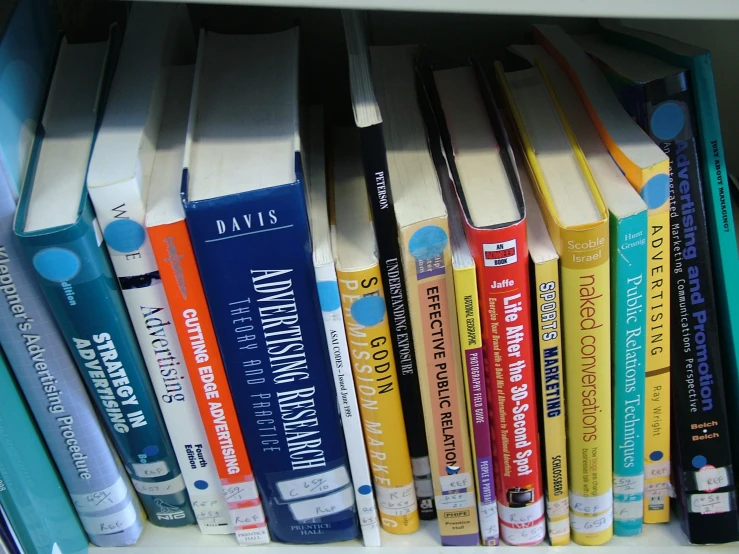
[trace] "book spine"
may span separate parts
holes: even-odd
[[[1,498],[4,485],[0,486],[0,541],[5,549],[5,554],[23,554],[18,538],[3,508],[3,499]]]
[[[312,259],[305,196],[301,181],[292,184],[211,200],[185,203],[186,220],[231,388],[240,392],[233,397],[262,498],[272,538],[281,542],[322,543],[352,539],[357,536],[354,498],[324,334]],[[236,257],[233,252],[249,252]]]
[[[387,162],[384,137],[381,124],[359,129],[365,180],[376,234],[378,254],[390,325],[394,356],[399,370],[398,378],[401,393],[404,419],[411,458],[420,518],[426,520],[434,519],[436,515],[427,441],[413,334],[408,307],[408,294],[403,277],[403,270]]]
[[[373,477],[382,527],[390,533],[399,534],[411,533],[419,529],[419,517],[405,427],[397,424],[403,418],[395,359],[391,350],[390,331],[378,264],[365,270],[355,271],[337,270],[340,299],[345,325],[353,375],[357,387],[360,413],[364,429],[364,435]]]
[[[163,286],[171,309],[174,325],[183,348],[183,355],[190,377],[207,438],[211,449],[224,498],[227,503],[230,520],[240,545],[266,544],[270,541],[258,491],[244,441],[210,315],[186,224],[184,219],[172,224],[155,226],[147,228],[152,248],[159,268]],[[210,509],[209,505],[202,508]]]
[[[644,443],[646,336],[647,323],[645,305],[647,294],[647,213],[645,211],[625,218],[610,216],[611,322],[614,432],[613,454],[614,534],[621,536],[640,535],[642,528],[644,493]]]
[[[142,371],[144,364],[107,256],[101,245],[102,239],[90,203],[86,202],[78,223],[65,229],[44,234],[23,234],[24,216],[29,192],[23,195],[15,230],[34,268],[37,280],[47,300],[105,426],[118,451],[152,523],[166,527],[177,527],[194,523],[194,517],[175,456],[169,441],[148,377]]]
[[[546,532],[545,513],[538,434],[536,387],[529,289],[528,256],[524,218],[516,224],[491,231],[487,230],[477,232],[469,227],[467,231],[478,274],[480,303],[485,309],[481,311],[491,426],[495,456],[495,474],[502,540],[511,545],[533,545],[543,541]]]
[[[206,534],[227,534],[233,532],[227,504],[221,488],[202,420],[197,409],[193,389],[181,348],[152,247],[144,226],[146,211],[140,188],[140,179],[137,175],[133,180],[90,189],[90,195],[130,318],[177,458],[200,530]]]
[[[143,530],[140,508],[129,480],[112,451],[88,396],[84,389],[80,375],[33,278],[32,269],[18,248],[12,229],[15,207],[9,194],[2,205],[0,219],[0,289],[4,309],[0,309],[0,342],[72,499],[74,506],[91,542],[100,547],[130,545],[135,543]],[[131,521],[129,526],[122,528],[111,525],[117,521]]]
[[[576,543],[584,545],[600,545],[610,540],[613,532],[612,462],[611,379],[609,252],[608,226],[604,223],[587,230],[575,230],[563,229],[560,237],[563,326],[565,345],[565,365],[568,369],[565,384],[567,410],[568,452],[570,495],[570,521],[572,538]]]
[[[478,516],[483,546],[494,546],[499,544],[500,533],[495,488],[491,436],[488,409],[487,389],[485,380],[484,359],[482,343],[482,331],[479,310],[477,279],[474,267],[453,269],[458,327],[460,335],[460,346],[464,368],[464,381],[467,404],[468,423],[470,430],[472,454],[475,464],[475,478],[478,506]]]
[[[681,331],[673,335],[671,352],[674,416],[678,458],[677,463],[677,491],[683,529],[691,543],[700,544],[730,542],[739,539],[739,529],[726,408],[724,403],[719,326],[713,290],[712,272],[707,225],[699,174],[697,149],[694,139],[663,143],[662,148],[670,157],[672,170],[670,215],[673,263],[672,272],[672,327]]]
[[[471,455],[466,418],[464,387],[459,349],[448,226],[447,219],[442,217],[405,227],[401,233],[403,264],[416,352],[419,377],[429,450],[437,514],[442,544],[451,546],[478,545],[480,538],[476,508],[474,477],[475,468]]]
[[[70,501],[31,417],[2,355],[0,355],[0,388],[3,392],[0,413],[0,504],[7,515],[25,553],[82,553],[87,551],[88,542]],[[122,529],[131,525],[122,517],[114,521],[106,520],[107,524],[119,523]]]
[[[334,381],[348,454],[360,525],[365,546],[381,546],[377,508],[373,492],[372,481],[360,411],[352,371],[352,360],[350,356],[341,304],[341,300],[336,271],[333,263],[329,263],[315,267],[317,285],[327,343],[332,361]]]
[[[565,378],[563,364],[561,304],[562,300],[559,273],[559,259],[555,259],[532,265],[532,296],[536,298],[535,307],[537,338],[536,343],[539,367],[539,389],[541,408],[540,420],[543,437],[542,446],[542,457],[546,478],[546,495],[547,529],[552,547],[570,543],[568,465],[567,450],[564,387]]]

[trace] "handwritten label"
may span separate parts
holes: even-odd
[[[157,482],[144,482],[134,479],[130,479],[137,492],[147,495],[165,495],[177,493],[183,491],[185,488],[184,480],[180,474],[176,477],[167,481]]]
[[[698,471],[694,473],[698,489],[704,492],[711,492],[729,485],[731,481],[726,467],[717,468],[705,466]]]
[[[90,534],[112,534],[121,532],[128,528],[136,522],[137,516],[137,511],[136,507],[133,503],[129,503],[121,510],[112,514],[101,516],[91,516],[79,514],[80,520],[86,531]]]
[[[674,497],[674,490],[670,482],[664,481],[659,482],[649,483],[645,483],[645,494],[652,496],[667,496]],[[654,494],[659,493],[661,494]]]
[[[640,497],[638,500],[627,502],[614,501],[613,512],[615,521],[625,521],[639,519],[643,518],[643,502]]]
[[[469,487],[473,486],[473,480],[471,474],[467,472],[454,475],[443,475],[439,477],[442,492],[448,492],[466,489]]]
[[[669,478],[670,474],[670,460],[663,460],[658,462],[646,463],[645,466],[645,479],[664,478]]]
[[[437,509],[442,510],[453,510],[474,507],[475,505],[475,492],[461,492],[459,493],[452,493],[436,496],[435,499]]]
[[[282,481],[276,484],[282,499],[290,501],[313,496],[322,495],[344,487],[351,482],[348,473],[344,465],[332,470],[300,478]]]
[[[594,515],[611,510],[613,499],[611,490],[608,490],[605,494],[593,497],[586,497],[570,492],[570,506],[571,514],[575,515],[579,514],[588,515]]]
[[[240,530],[236,531],[235,534],[237,541],[240,546],[267,544],[271,541],[266,527],[264,526],[256,529]]]
[[[157,461],[144,464],[134,463],[131,465],[136,476],[143,478],[153,478],[162,477],[168,474],[170,470],[169,469],[166,461]]]
[[[710,514],[718,514],[728,512],[732,510],[732,495],[735,493],[723,492],[721,493],[693,494],[689,495],[689,509],[691,513]]]
[[[227,503],[241,502],[254,500],[258,498],[258,491],[254,480],[237,483],[224,484],[222,487],[223,493]]]
[[[366,498],[363,502],[358,499],[361,497],[357,497],[357,508],[360,524],[362,527],[376,525],[378,521],[376,506],[373,498],[370,498],[368,502]]]
[[[559,500],[546,503],[547,514],[550,519],[555,519],[569,515],[569,498],[566,497]]]
[[[570,514],[570,523],[572,531],[573,531],[585,534],[594,534],[608,529],[612,526],[613,520],[613,512],[610,508],[608,511],[600,515],[588,517],[579,516],[573,513]]]
[[[265,522],[264,513],[261,505],[257,505],[230,510],[229,512],[233,526],[238,529],[242,529],[246,527],[251,527]]]
[[[502,538],[507,544],[515,546],[524,545],[532,545],[541,542],[545,536],[545,526],[543,522],[541,524],[533,526],[517,528],[513,527],[509,527],[505,525],[501,526]]]
[[[487,504],[478,504],[478,511],[481,534],[483,538],[498,538],[500,534],[498,517],[497,502],[492,502]]]
[[[112,485],[101,490],[92,492],[85,494],[69,494],[75,507],[82,512],[101,509],[117,505],[126,498],[128,491],[125,481],[119,477]]]
[[[550,520],[548,523],[548,528],[550,537],[559,537],[569,535],[570,531],[570,526],[569,517],[565,517],[565,518],[557,520]]]
[[[351,508],[354,504],[354,495],[352,487],[348,486],[338,492],[322,497],[290,503],[289,508],[296,520],[301,521],[329,516]]]
[[[638,476],[614,476],[613,483],[613,495],[620,495],[631,496],[637,494],[642,494],[644,489],[644,478],[643,474]]]
[[[543,517],[544,513],[544,502],[541,498],[539,501],[528,506],[520,507],[512,507],[506,506],[499,502],[498,506],[501,521],[505,524],[512,525],[529,525],[533,524]]]
[[[409,484],[399,487],[386,487],[376,484],[375,488],[379,512],[389,516],[404,516],[416,511],[417,505],[413,482]]]

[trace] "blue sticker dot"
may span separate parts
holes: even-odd
[[[103,234],[106,241],[111,248],[119,252],[132,252],[138,249],[144,244],[146,236],[145,229],[137,222],[130,220],[117,220],[110,223],[105,229]]]
[[[52,247],[41,251],[35,254],[33,258],[33,264],[35,269],[41,276],[50,281],[59,282],[69,281],[77,275],[81,267],[81,263],[79,257],[72,251],[65,249],[56,247]]]
[[[193,483],[195,487],[200,490],[204,490],[208,488],[209,486],[207,482],[203,480],[197,480]]]
[[[147,456],[155,456],[159,453],[159,449],[158,446],[154,445],[149,445],[151,446],[147,446],[143,449],[143,453]]]
[[[367,495],[371,494],[373,488],[369,485],[365,484],[366,485],[362,485],[358,488],[358,492],[362,495]]]
[[[685,124],[685,116],[681,107],[677,104],[670,101],[662,104],[657,107],[652,114],[650,120],[650,127],[653,134],[658,138],[664,141],[669,141],[674,139],[681,131]]]
[[[703,467],[707,464],[707,459],[702,455],[696,455],[692,460],[692,465],[697,469],[699,469]]]
[[[418,229],[411,237],[409,243],[409,250],[411,255],[418,260],[425,260],[432,259],[442,254],[447,244],[448,240],[446,232],[438,226],[430,225]]]
[[[446,469],[447,475],[454,475],[458,474],[460,470],[460,466],[447,466]]]
[[[642,198],[650,209],[654,209],[663,205],[669,198],[669,176],[665,174],[658,174],[649,179],[642,189],[641,194]]]
[[[663,457],[663,453],[660,451],[654,451],[650,453],[649,457],[651,461],[655,462],[661,460]]]
[[[358,300],[351,305],[351,315],[356,322],[365,327],[371,327],[378,324],[383,320],[385,313],[385,303],[382,297],[376,296],[368,296]]]
[[[317,285],[321,309],[326,312],[330,312],[340,308],[340,299],[338,286],[336,282],[330,281],[319,281]]]

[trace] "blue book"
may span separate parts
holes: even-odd
[[[294,543],[326,543],[356,538],[358,531],[356,512],[315,279],[304,184],[302,180],[298,138],[298,31],[294,30],[268,35],[239,36],[201,33],[186,152],[190,152],[183,175],[183,193],[186,218],[226,370],[273,540]]]
[[[123,546],[135,543],[143,530],[140,506],[128,478],[111,448],[84,387],[74,362],[34,279],[30,265],[18,247],[13,231],[13,221],[16,209],[14,195],[19,183],[11,183],[16,172],[6,167],[3,155],[0,185],[0,309],[0,342],[70,495],[76,510],[91,542],[99,546]],[[19,115],[14,126],[10,120],[0,130],[0,151],[7,152],[18,146],[22,123],[28,117],[40,112],[49,67],[45,53],[39,51],[37,60],[26,60],[36,79],[32,82],[7,79],[0,83],[0,97],[9,98],[18,87],[26,86],[25,105],[15,105]],[[4,40],[0,45],[0,58],[6,66],[28,57],[30,45],[21,48],[16,40]],[[33,26],[21,8],[16,14],[5,33],[5,37],[28,36],[18,31]],[[113,520],[131,522],[125,528],[116,528],[105,523]],[[39,41],[35,46],[37,50],[52,49],[53,43]],[[50,37],[55,35],[50,25],[46,34]],[[20,5],[33,4],[27,0]]]
[[[33,267],[33,273],[51,307],[60,330],[128,472],[151,521],[160,526],[179,526],[195,522],[179,469],[166,433],[148,377],[110,265],[85,187],[85,177],[99,119],[107,74],[105,68],[109,53],[106,43],[68,45],[63,39],[25,184],[21,194],[15,227],[21,245]]]
[[[51,460],[4,359],[0,353],[0,389],[2,393],[0,404],[0,505],[25,554],[60,554],[86,553],[88,546],[87,539]]]

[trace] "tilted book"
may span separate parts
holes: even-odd
[[[605,544],[613,535],[611,371],[610,317],[609,240],[606,209],[583,154],[561,110],[538,68],[506,73],[498,63],[497,72],[521,140],[534,190],[545,217],[547,228],[561,259],[562,307],[565,350],[568,450],[571,536],[576,543],[586,545]]]
[[[210,446],[198,411],[191,383],[152,247],[145,230],[146,202],[164,105],[173,102],[168,90],[187,96],[192,86],[193,66],[168,67],[173,61],[174,42],[178,37],[181,6],[166,4],[136,4],[132,9],[101,127],[96,140],[87,177],[87,186],[117,279],[179,464],[200,529],[205,534],[227,534],[233,532]],[[181,23],[191,33],[189,20]]]
[[[519,46],[511,49],[532,61],[537,61],[546,75],[567,120],[579,144],[609,212],[610,237],[612,374],[613,378],[614,450],[614,534],[619,535],[635,535],[641,532],[643,515],[644,469],[646,327],[647,323],[645,305],[647,293],[647,206],[620,171],[603,143],[573,85],[565,73],[541,46]]]
[[[162,119],[156,153],[152,168],[145,221],[151,247],[171,312],[172,322],[180,341],[183,359],[190,377],[193,390],[219,482],[206,488],[220,489],[228,506],[228,517],[240,545],[265,544],[269,539],[257,489],[206,301],[186,224],[180,194],[186,134],[193,75],[193,66],[184,66],[172,70],[166,104]],[[211,499],[190,495],[197,513],[201,511],[203,520],[210,512],[216,517],[225,500],[217,497]],[[195,480],[192,484],[197,488],[208,482]],[[196,417],[194,411],[187,418]]]
[[[234,398],[239,419],[262,497],[273,540],[296,543],[327,543],[355,538],[358,532],[354,498],[324,332],[311,252],[309,226],[298,139],[298,30],[262,35],[223,35],[201,32],[186,147],[183,194],[187,223],[218,340]]]
[[[344,437],[346,444],[360,525],[365,546],[381,546],[379,519],[365,441],[365,435],[353,375],[352,364],[342,311],[338,280],[334,260],[331,238],[326,181],[323,114],[323,109],[317,106],[310,108],[308,136],[308,161],[306,170],[309,194],[309,212],[313,249],[313,259],[327,345],[331,358],[336,392]]]
[[[391,346],[389,321],[387,315],[374,234],[359,153],[359,138],[356,129],[336,128],[332,130],[332,178],[330,182],[332,242],[340,296],[353,375],[358,394],[359,406],[382,528],[391,533],[406,534],[419,530],[419,517],[405,427],[399,424],[403,418],[397,368]]]
[[[359,130],[365,179],[377,241],[377,248],[395,357],[398,367],[404,419],[412,463],[420,517],[424,520],[436,519],[429,455],[419,381],[417,360],[408,303],[408,292],[404,278],[401,254],[383,128],[383,119],[377,104],[372,80],[367,41],[362,13],[357,11],[342,10],[349,60],[350,87],[355,124]]]
[[[682,332],[673,336],[671,354],[675,433],[677,443],[678,491],[683,527],[692,543],[735,541],[739,532],[736,528],[737,515],[731,463],[728,422],[723,400],[722,355],[715,302],[713,298],[711,262],[691,89],[687,71],[646,55],[608,43],[597,37],[580,37],[584,49],[598,60],[624,107],[669,157],[671,170],[671,227],[673,266],[672,326]],[[722,494],[726,500],[706,507],[707,498]],[[695,394],[699,386],[701,403],[698,412]]]
[[[645,426],[645,477],[663,483],[662,488],[645,496],[644,522],[660,522],[669,520],[669,497],[666,492],[670,476],[670,336],[670,276],[669,191],[669,162],[667,157],[627,114],[595,64],[569,36],[556,26],[536,25],[535,34],[552,56],[567,73],[580,96],[603,142],[616,163],[632,185],[640,193],[648,208],[648,229],[647,338]]]
[[[123,546],[135,543],[143,529],[143,521],[133,489],[102,429],[73,360],[34,277],[32,268],[18,246],[13,231],[16,204],[13,196],[20,184],[11,182],[15,173],[2,162],[0,176],[0,288],[3,307],[0,311],[0,342],[72,500],[74,506],[91,542],[99,546]],[[29,7],[33,2],[22,2],[6,30],[6,37],[0,45],[1,57],[8,62],[22,60],[28,65],[30,79],[23,84],[10,78],[0,87],[1,95],[23,85],[26,104],[15,106],[15,124],[4,123],[0,137],[0,149],[17,148],[22,141],[22,123],[29,119],[36,120],[41,112],[41,97],[46,87],[46,74],[49,69],[44,52],[19,48],[17,40],[28,28]],[[101,532],[101,518],[113,519],[127,512],[134,515],[129,527]],[[27,140],[32,141],[34,136],[29,134]]]
[[[566,435],[566,405],[564,395],[565,385],[562,322],[562,291],[560,279],[560,262],[558,253],[549,235],[522,158],[516,148],[516,160],[526,207],[527,241],[529,252],[531,296],[537,300],[532,303],[536,333],[535,348],[539,366],[537,388],[541,410],[539,416],[541,431],[543,435],[541,447],[545,476],[547,520],[547,527],[550,543],[554,546],[570,544],[568,463]]]
[[[601,22],[607,39],[652,56],[675,66],[686,68],[693,100],[692,112],[697,121],[696,131],[706,211],[718,314],[721,321],[719,327],[725,380],[731,389],[726,396],[729,413],[736,414],[739,410],[739,311],[731,308],[739,304],[739,289],[735,285],[735,277],[739,272],[739,259],[737,255],[736,214],[727,200],[730,187],[722,139],[710,51],[655,34],[619,26],[611,22]],[[729,417],[729,424],[733,436],[739,434],[739,417]],[[734,459],[739,459],[739,441],[731,441]],[[735,466],[735,480],[738,471]]]
[[[533,352],[524,202],[508,138],[486,80],[479,66],[475,63],[464,67],[433,71],[434,86],[427,87],[436,105],[437,119],[454,185],[454,196],[462,211],[464,229],[477,272],[479,301],[484,308],[481,314],[486,377],[494,455],[496,493],[503,541],[515,545],[534,545],[545,538],[545,508],[538,435],[535,371]],[[440,180],[445,170],[442,166]]]
[[[107,54],[106,45],[87,44],[71,45],[63,43],[43,117],[37,132],[37,145],[21,196],[14,230],[25,253],[33,265],[34,275],[47,300],[102,420],[153,523],[164,526],[180,526],[194,521],[180,473],[147,376],[142,373],[143,363],[107,256],[101,245],[102,236],[89,201],[84,182],[101,109],[101,85],[105,83],[103,71]],[[135,510],[130,510],[129,521],[135,517]]]
[[[409,304],[417,362],[441,541],[443,545],[478,545],[480,540],[474,476],[475,465],[471,452],[467,421],[463,368],[461,364],[447,215],[435,167],[430,153],[415,84],[416,46],[371,47],[372,77],[378,106],[383,118],[383,130]]]

